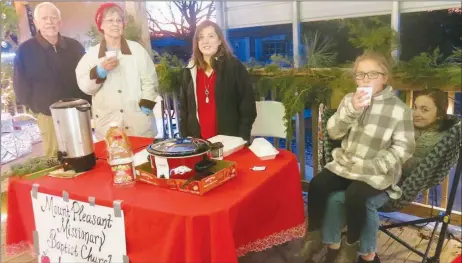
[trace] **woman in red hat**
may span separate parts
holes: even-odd
[[[103,139],[111,123],[116,122],[129,136],[154,137],[156,133],[154,118],[152,111],[157,95],[158,82],[154,64],[148,53],[139,43],[125,39],[123,35],[125,24],[124,10],[115,3],[104,3],[96,12],[95,20],[98,30],[104,35],[101,43],[91,47],[81,60],[76,69],[77,80],[81,90],[87,94],[92,95],[93,107],[92,111],[95,122],[95,132],[98,140]]]

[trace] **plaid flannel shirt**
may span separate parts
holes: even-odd
[[[334,160],[326,165],[327,169],[340,176],[348,179],[362,181],[379,190],[385,190],[391,186],[390,197],[398,199],[401,194],[400,190],[396,185],[401,174],[401,165],[411,157],[415,148],[414,129],[411,109],[392,93],[392,87],[389,86],[372,98],[371,105],[362,110],[356,111],[352,103],[352,93],[345,96],[335,114],[328,120],[327,129],[329,136],[333,139],[342,139],[341,147],[333,150],[332,155]]]

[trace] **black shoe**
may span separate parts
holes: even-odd
[[[322,235],[321,231],[311,231],[313,232],[308,232],[304,240],[303,246],[299,254],[300,258],[306,259],[305,263],[311,263],[312,261],[312,257],[322,250],[323,246],[322,239]]]
[[[327,251],[326,255],[324,259],[324,263],[333,263],[337,257],[337,256],[339,253],[339,249],[334,249],[328,248]]]
[[[348,244],[345,237],[342,240],[340,249],[338,255],[333,263],[355,263],[358,257],[357,252],[358,254],[359,248],[359,241],[353,244]]]
[[[367,261],[365,260],[361,257],[359,257],[357,263],[381,263],[380,259],[377,254],[376,254],[373,260],[374,261]]]

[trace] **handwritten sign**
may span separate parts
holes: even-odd
[[[124,217],[123,210],[117,217],[114,212],[114,208],[96,205],[92,206],[88,203],[73,200],[69,199],[66,201],[61,197],[40,193],[31,193],[37,234],[39,258],[39,263],[62,263],[66,262],[71,263],[83,262],[96,263],[119,263],[123,262],[123,256],[126,255],[126,247],[124,221]]]

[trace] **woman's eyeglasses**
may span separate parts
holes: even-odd
[[[121,19],[105,19],[104,21],[109,24],[115,24],[113,23],[118,24],[122,24],[123,22],[123,20]]]
[[[366,76],[367,74],[368,79],[377,79],[379,75],[381,75],[385,76],[385,73],[372,71],[373,72],[366,72],[368,73],[363,72],[359,72],[355,74],[355,79],[358,80],[363,80]]]

